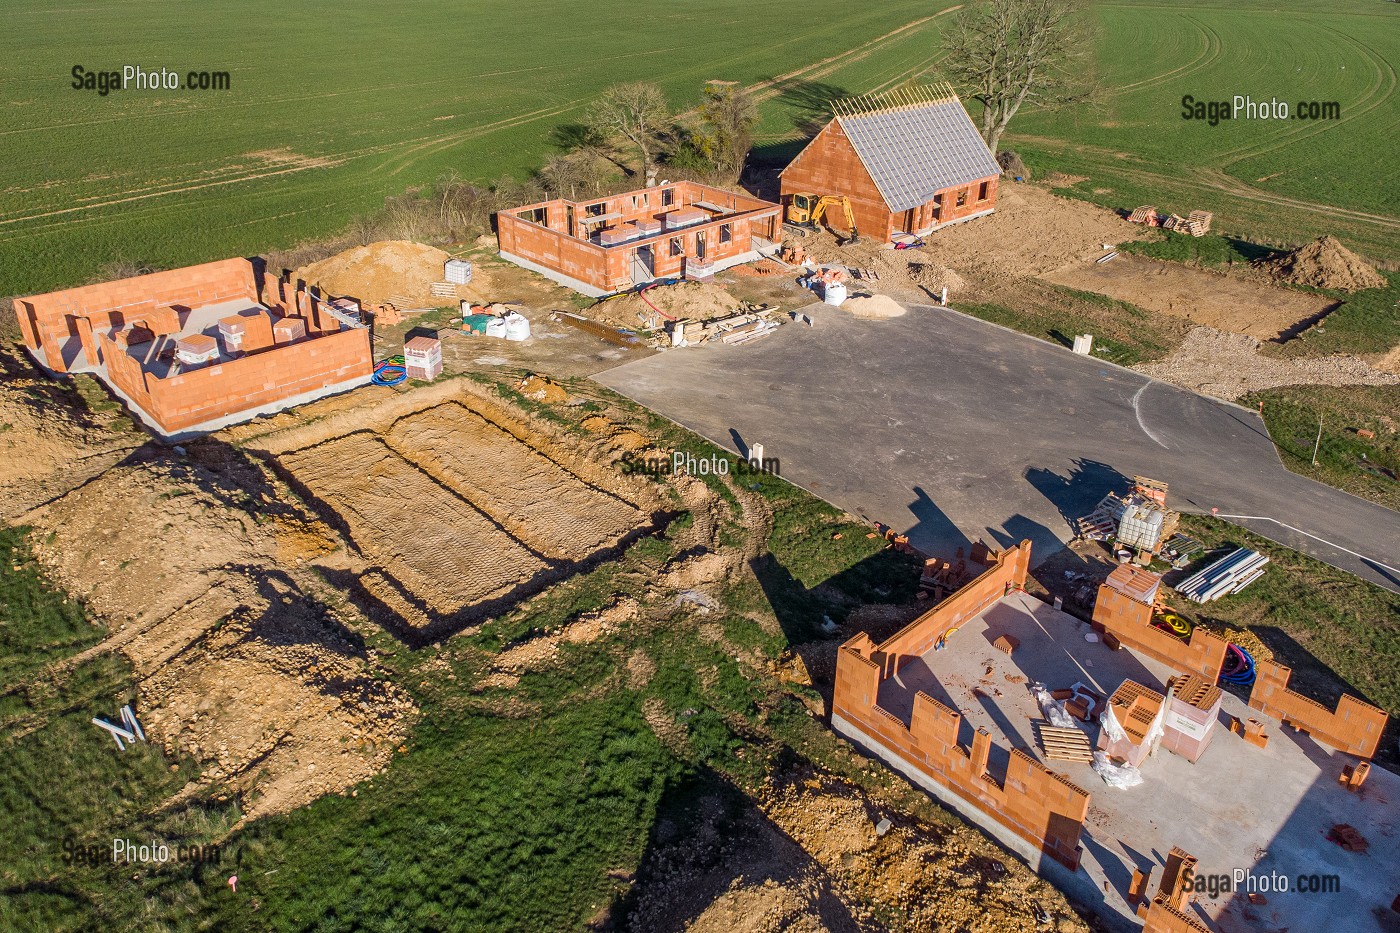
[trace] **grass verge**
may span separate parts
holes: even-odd
[[[1400,399],[1400,386],[1294,386],[1252,393],[1240,401],[1253,407],[1263,402],[1263,417],[1284,464],[1292,471],[1400,511]],[[1313,450],[1317,444],[1317,465],[1313,466]],[[1359,431],[1370,431],[1374,437],[1364,437]],[[1319,417],[1322,429],[1320,445],[1318,439]]]

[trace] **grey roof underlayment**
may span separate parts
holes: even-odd
[[[938,96],[891,104],[881,101],[868,109],[838,108],[837,118],[892,212],[904,211],[930,201],[938,191],[1000,174],[999,167],[960,101],[954,95]]]

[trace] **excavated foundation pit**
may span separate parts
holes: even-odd
[[[639,538],[665,528],[671,514],[648,509],[638,488],[627,489],[622,474],[517,418],[496,403],[467,392],[444,398],[441,392],[428,394],[421,408],[391,403],[343,425],[338,433],[316,432],[270,454],[281,476],[360,552],[364,567],[322,571],[373,618],[406,643],[419,645],[441,640],[567,578],[617,557]]]

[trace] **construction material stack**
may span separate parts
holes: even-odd
[[[218,342],[212,337],[201,333],[189,335],[179,338],[176,342],[175,355],[180,364],[186,367],[199,366],[209,362],[217,361],[219,357]]]
[[[404,346],[405,367],[409,378],[427,381],[434,379],[442,373],[442,357],[441,342],[438,338],[421,335],[408,340]]]
[[[1219,718],[1223,695],[1221,690],[1198,675],[1189,673],[1172,677],[1167,684],[1167,708],[1162,745],[1172,752],[1185,758],[1193,763],[1197,762],[1210,743],[1214,727]]]
[[[1166,507],[1167,484],[1140,476],[1134,478],[1134,489],[1124,497],[1109,492],[1089,515],[1078,520],[1076,529],[1079,536],[1090,540],[1113,541],[1148,558],[1157,554],[1164,543],[1175,534],[1180,514]]]
[[[1239,591],[1264,574],[1269,558],[1253,550],[1239,548],[1178,584],[1176,588],[1181,594],[1194,601],[1202,604]]]
[[[1132,680],[1125,680],[1111,698],[1103,717],[1103,726],[1098,739],[1098,747],[1112,758],[1121,760],[1134,767],[1139,767],[1144,760],[1155,751],[1164,734],[1163,724],[1166,710],[1166,697]]]

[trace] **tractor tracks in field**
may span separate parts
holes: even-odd
[[[1127,165],[1122,154],[1108,148],[1089,146],[1043,136],[1021,136],[1017,138],[1046,149],[1067,150],[1100,157],[1106,170],[1144,184],[1159,187],[1176,186],[1223,193],[1240,199],[1266,205],[1290,208],[1391,230],[1400,230],[1400,218],[1354,210],[1268,192],[1241,181],[1220,169],[1208,168],[1193,169],[1191,176],[1175,176]]]

